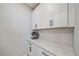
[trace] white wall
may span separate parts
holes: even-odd
[[[27,41],[25,40],[30,39],[31,27],[31,11],[32,13],[31,9],[30,9],[26,6],[23,4],[13,4],[15,3],[7,4],[8,3],[5,4],[1,3],[0,6],[0,55],[24,55],[26,52]]]

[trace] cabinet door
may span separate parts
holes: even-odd
[[[74,27],[75,23],[75,3],[69,3],[69,27]]]
[[[42,27],[45,28],[49,28],[49,22],[51,19],[51,3],[43,3],[41,4],[41,8],[42,12],[41,10],[42,14],[41,13],[42,16]]]
[[[30,42],[29,53],[30,51],[29,55],[32,56],[36,56],[37,50],[37,46],[35,44],[31,43]]]
[[[33,29],[37,29],[41,28],[41,5],[39,5],[39,7],[38,5],[32,13],[32,27]]]
[[[37,56],[42,56],[41,53],[41,48],[39,47],[37,47]]]
[[[39,47],[37,47],[37,56],[55,56],[45,50]]]
[[[65,3],[54,3],[53,6],[54,15],[52,16],[54,17],[53,22],[54,27],[67,27],[67,4]]]

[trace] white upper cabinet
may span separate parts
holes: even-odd
[[[74,27],[75,23],[75,3],[70,3],[69,6],[69,27]]]
[[[75,19],[75,4],[71,3],[73,4],[61,3],[41,3],[40,5],[36,7],[37,8],[33,11],[32,18],[32,25],[33,29],[37,29],[50,28],[55,28],[68,27],[74,27]]]
[[[52,8],[51,10],[51,3],[44,3],[42,4],[41,2],[41,8],[42,12],[41,10],[42,14],[41,13],[42,21],[42,28],[49,28],[49,21],[52,19],[51,16],[52,13],[51,12]]]
[[[53,13],[54,11],[53,18],[54,18],[53,21],[53,27],[67,27],[67,19],[68,21],[67,16],[67,4],[65,3],[54,3],[53,6]]]
[[[40,29],[41,27],[41,5],[37,6],[36,8],[32,13],[32,28],[35,29]]]

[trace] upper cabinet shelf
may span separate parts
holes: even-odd
[[[51,28],[55,28],[68,27],[74,27],[74,24],[75,20],[74,22],[75,18],[75,4],[70,3],[72,4],[62,3],[41,3],[40,5],[39,3],[39,7],[38,5],[32,13],[32,28],[35,29],[42,29]]]

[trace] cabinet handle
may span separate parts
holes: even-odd
[[[49,20],[49,26],[53,26],[53,20]]]
[[[43,55],[48,56],[50,55],[45,54],[47,53],[42,52]]]
[[[30,46],[29,49],[30,53],[32,50]]]
[[[35,24],[35,28],[37,28],[37,24]]]

